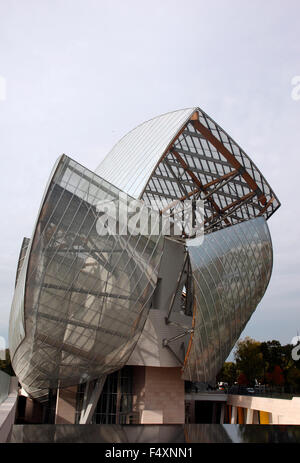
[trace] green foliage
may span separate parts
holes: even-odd
[[[282,347],[279,341],[273,340],[271,341],[264,342],[260,344],[260,349],[264,359],[266,365],[268,365],[268,370],[270,370],[274,369],[276,365],[281,365],[282,361]]]
[[[292,386],[295,389],[299,391],[300,391],[300,370],[299,366],[297,369],[296,363],[294,366],[290,367],[287,373],[287,381],[291,387]]]
[[[249,337],[247,337],[243,340],[241,340],[237,343],[234,355],[238,374],[244,374],[247,379],[249,384],[252,385],[255,383],[255,379],[259,380],[263,377],[264,369],[264,362],[263,355],[260,350],[260,343]]]
[[[255,379],[262,384],[279,387],[283,392],[283,388],[286,392],[300,392],[300,361],[293,361],[291,353],[294,346],[288,344],[282,346],[279,341],[275,340],[260,343],[252,338],[246,337],[245,339],[238,341],[234,352],[235,362],[226,362],[217,377],[217,381],[227,382],[230,386],[236,382],[242,385],[254,385]]]
[[[236,366],[234,362],[225,362],[220,372],[217,376],[217,381],[220,382],[225,382],[229,384],[227,385],[232,385],[237,381],[237,377]]]
[[[281,346],[280,342],[275,340],[271,340],[273,341],[269,341],[261,343],[260,348],[264,359],[264,363],[265,373],[272,373],[276,366],[279,366],[283,371],[287,369],[292,365],[293,361],[291,355],[291,351],[292,347],[291,345]]]

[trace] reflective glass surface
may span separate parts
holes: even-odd
[[[189,354],[186,359],[183,375],[185,380],[196,381],[214,381],[215,377],[238,339],[245,326],[264,294],[271,276],[272,266],[272,246],[269,232],[265,219],[260,217],[205,235],[202,245],[198,246],[193,246],[193,240],[188,240],[187,245],[191,262],[195,292],[194,315],[194,332],[191,336],[190,341]]]
[[[300,426],[286,425],[257,425],[203,424],[190,424],[186,425],[83,425],[15,425],[12,430],[11,443],[36,443],[40,442],[49,443],[55,442],[84,443],[157,443],[161,442],[166,443],[300,443]]]
[[[0,370],[0,404],[5,401],[8,396],[10,385],[10,376],[4,372]]]
[[[120,368],[125,364],[137,342],[147,317],[153,291],[156,285],[158,268],[162,252],[163,239],[159,236],[127,234],[103,234],[103,213],[99,205],[108,202],[118,208],[119,190],[66,156],[62,156],[52,177],[42,204],[36,227],[21,268],[13,302],[10,327],[10,342],[13,367],[25,390],[34,397],[45,395],[49,387],[68,386],[99,377]]]

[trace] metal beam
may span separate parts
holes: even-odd
[[[173,293],[170,304],[167,316],[165,320],[167,324],[169,321],[169,320],[173,307],[174,303],[182,278],[188,259],[188,254],[186,253],[184,261],[179,277],[178,277],[175,291]]]
[[[74,286],[66,287],[48,283],[43,283],[42,286],[43,287],[47,289],[52,289],[59,290],[67,292],[72,292],[79,293],[87,295],[92,295],[98,297],[104,297],[120,299],[125,300],[136,300],[136,298],[133,298],[129,296],[118,294],[103,292],[99,292],[91,290],[87,290],[80,288],[72,287]]]
[[[255,194],[256,193],[252,191],[248,193],[235,201],[228,205],[223,208],[222,209],[223,212],[228,211],[226,210],[230,209],[236,205],[240,204],[240,203],[244,202],[244,200],[252,198]]]
[[[252,191],[242,197],[237,200],[234,201],[220,210],[224,213],[228,210],[237,205],[239,205],[239,206],[243,204],[245,200],[249,199],[255,195],[256,194]],[[205,223],[209,222],[215,218],[218,217],[218,214],[214,214],[206,219],[205,218]]]
[[[100,396],[106,379],[106,375],[104,375],[97,380],[93,390],[89,397],[89,398],[86,399],[85,403],[85,407],[82,409],[79,424],[88,424],[90,423],[97,405]],[[87,383],[87,388],[89,385],[89,383]]]
[[[239,172],[235,170],[208,183],[203,185],[203,189],[205,190],[211,186],[223,182],[225,179],[226,181],[213,190],[212,190],[203,198],[200,199],[205,200],[224,186],[236,176],[239,175]],[[200,192],[202,190],[198,187],[180,198],[177,200],[175,200],[163,209],[162,208],[161,213],[165,212],[169,209],[175,206],[178,202],[183,201],[196,194]]]
[[[217,139],[208,128],[207,128],[198,120],[193,120],[191,122],[195,129],[199,131],[206,139],[208,141],[216,148],[218,152],[222,154],[231,165],[236,169],[240,171],[242,176],[245,180],[253,192],[254,191],[256,193],[261,204],[265,205],[267,201],[265,195],[258,186],[256,182],[250,175],[247,171],[240,163],[232,153],[224,146],[222,142]]]
[[[171,152],[176,158],[182,166],[190,176],[194,182],[198,187],[200,190],[204,191],[202,182],[200,181],[190,169],[189,167],[183,159],[179,154],[178,152],[173,149],[172,148]],[[221,209],[219,207],[212,198],[208,198],[208,200],[220,216],[222,215]],[[224,219],[229,226],[230,222],[226,219]]]
[[[196,189],[195,189],[184,196],[183,196],[180,198],[175,200],[159,212],[161,213],[161,214],[174,207],[180,202],[183,201],[188,198],[194,195],[200,191],[200,189],[198,188]]]
[[[227,184],[233,180],[236,176],[240,175],[240,172],[235,170],[235,171],[229,173],[204,185],[205,190],[214,185],[219,184],[215,189],[209,191],[208,195],[207,195],[203,198],[204,200],[208,198],[211,195],[215,193],[222,188]]]
[[[197,309],[195,296],[194,295],[193,309],[192,328],[190,337],[189,341],[188,346],[183,364],[183,368],[184,368],[187,362],[190,352],[193,342],[193,338],[195,327],[196,309]]]
[[[58,317],[50,314],[44,313],[39,311],[37,314],[37,318],[42,318],[56,322],[57,322],[62,325],[72,325],[77,327],[81,327],[89,330],[100,331],[106,334],[113,336],[117,335],[118,336],[122,338],[127,339],[127,336],[117,331],[97,325],[93,325],[89,323],[86,323],[83,321],[75,319],[70,319]],[[96,313],[95,316],[97,315]]]
[[[254,197],[255,192],[251,192],[249,193],[242,198],[245,200],[240,199],[222,209],[224,212],[225,208],[227,210],[231,208],[236,204],[237,204],[235,208],[234,206],[233,210],[231,210],[223,217],[228,217],[230,216],[238,209],[247,202],[253,195]],[[210,229],[214,226],[221,222],[222,221],[221,219],[216,221],[211,224],[205,229],[206,231]]]
[[[275,199],[274,195],[272,198],[271,196],[271,198],[260,212],[258,215],[260,216],[266,212],[266,211],[271,204],[272,204]]]
[[[229,167],[227,162],[218,160],[213,158],[201,156],[194,153],[175,148],[179,154],[189,155],[193,156],[198,157],[206,161],[210,161],[214,163],[214,164],[218,164],[222,163],[222,166],[224,163],[224,166]],[[219,174],[216,172],[212,172],[208,171],[195,167],[192,168],[192,169],[194,173],[200,174],[207,177],[218,178],[219,178]],[[248,184],[243,180],[245,179],[240,179],[236,178],[234,183],[244,188],[249,188]],[[170,165],[172,166],[176,166],[176,162],[169,160]]]
[[[180,334],[175,336],[168,339],[163,339],[163,347],[167,347],[168,344],[182,338],[183,337],[194,332],[194,329],[192,328],[190,329],[189,329]]]

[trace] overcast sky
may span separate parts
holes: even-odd
[[[141,122],[165,112],[188,107],[199,106],[227,131],[250,156],[265,176],[283,205],[268,222],[272,237],[274,250],[273,274],[266,294],[243,333],[262,341],[276,339],[287,344],[300,328],[300,243],[299,197],[300,175],[300,100],[292,98],[292,78],[300,75],[300,0],[250,0],[191,0],[187,1],[165,0],[0,0],[0,150],[1,158],[0,321],[0,334],[6,338],[19,249],[24,236],[30,237],[44,189],[54,163],[60,154],[65,153],[88,168],[93,170],[118,139]]]

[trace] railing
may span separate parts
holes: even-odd
[[[274,398],[290,400],[294,397],[300,397],[300,393],[287,392],[283,392],[282,390],[274,388],[268,388],[262,389],[254,388],[249,388],[238,386],[232,386],[227,389],[226,393],[233,395],[243,395],[257,397]],[[253,389],[250,392],[249,389]]]
[[[194,385],[193,386],[187,385],[189,386],[185,386],[185,392],[186,394],[195,393],[214,393],[214,394],[218,393],[222,394],[227,393],[227,390],[222,390],[216,387],[215,388],[203,386],[198,387]]]
[[[250,396],[271,398],[290,399],[290,400],[294,397],[300,397],[300,393],[298,389],[290,389],[289,392],[284,391],[283,387],[279,387],[273,386],[274,387],[258,386],[250,387],[235,385],[223,388],[223,389],[208,387],[204,385],[198,386],[194,384],[186,384],[185,389],[185,394],[196,393],[201,393],[222,394],[243,395]]]
[[[0,404],[6,400],[8,396],[10,387],[10,383],[11,377],[7,374],[0,370]]]

